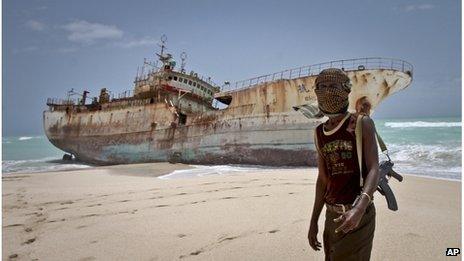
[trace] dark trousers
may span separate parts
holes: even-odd
[[[335,229],[339,227],[343,222],[343,221],[336,223],[333,220],[341,215],[332,211],[326,210],[326,215],[325,226],[323,234],[323,240],[325,256],[325,261],[336,261],[340,260],[347,261],[366,261],[370,260],[375,228],[375,218],[376,212],[374,204],[370,204],[367,208],[357,228],[346,234],[342,231],[335,233]]]

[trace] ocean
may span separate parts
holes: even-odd
[[[426,118],[404,119],[377,119],[373,118],[378,132],[385,142],[388,148],[390,157],[394,163],[394,168],[397,172],[444,179],[461,180],[461,164],[461,119],[456,117],[452,118]],[[52,145],[45,136],[24,136],[20,137],[2,137],[2,167],[3,173],[27,172],[36,172],[79,169],[92,167],[91,165],[65,162],[61,160],[63,152]],[[170,178],[190,176],[199,176],[232,173],[267,168],[262,166],[246,166],[227,165],[223,166],[196,166],[195,171],[179,171],[171,174]],[[380,152],[380,160],[387,159]]]
[[[389,155],[394,163],[394,169],[399,173],[404,173],[446,179],[460,180],[462,171],[461,167],[462,148],[461,139],[462,135],[461,126],[461,118],[454,117],[452,118],[406,119],[374,119],[377,131],[387,145]],[[380,159],[384,160],[387,158],[380,153]]]

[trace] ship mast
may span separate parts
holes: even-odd
[[[161,51],[160,54],[157,54],[159,58],[159,59],[163,64],[162,70],[164,70],[166,69],[166,65],[169,59],[169,57],[165,57],[164,53],[165,45],[165,44],[167,40],[167,37],[164,33],[161,37],[161,45],[158,45],[161,47]],[[158,89],[156,92],[157,96],[157,100],[160,100],[160,93]],[[159,78],[158,81],[158,86],[162,85],[161,84],[161,78]]]
[[[185,61],[187,57],[187,56],[186,52],[182,52],[180,56],[182,61],[181,64],[181,72],[184,73],[185,73],[185,67],[186,63]]]
[[[163,64],[163,71],[170,71],[174,69],[176,63],[175,62],[170,53],[164,53],[166,46],[165,44],[167,40],[166,34],[161,37],[161,43],[160,48],[161,46],[161,51],[158,55],[158,52],[157,55],[159,58],[159,59]]]
[[[161,54],[158,56],[163,56],[164,52],[165,44],[167,40],[167,37],[164,33],[161,37],[161,42],[162,44],[160,45],[161,49]]]

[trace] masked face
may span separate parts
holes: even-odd
[[[348,107],[348,96],[350,92],[349,85],[336,82],[323,82],[325,83],[320,83],[316,85],[315,91],[317,98],[319,109],[325,114],[337,114],[345,112]]]

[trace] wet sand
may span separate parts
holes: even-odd
[[[307,242],[307,233],[314,196],[317,169],[311,168],[263,170],[223,176],[214,176],[167,180],[155,178],[176,169],[190,168],[181,164],[155,163],[105,167],[63,172],[3,175],[3,235],[3,260],[225,260],[323,260],[323,253],[312,251]],[[396,212],[388,210],[384,198],[376,192],[375,202],[377,210],[376,228],[372,260],[457,260],[461,257],[445,257],[446,247],[461,247],[461,182],[405,176],[403,183],[392,180],[392,187],[396,194],[400,210]],[[322,240],[323,213],[320,219],[319,239]]]

